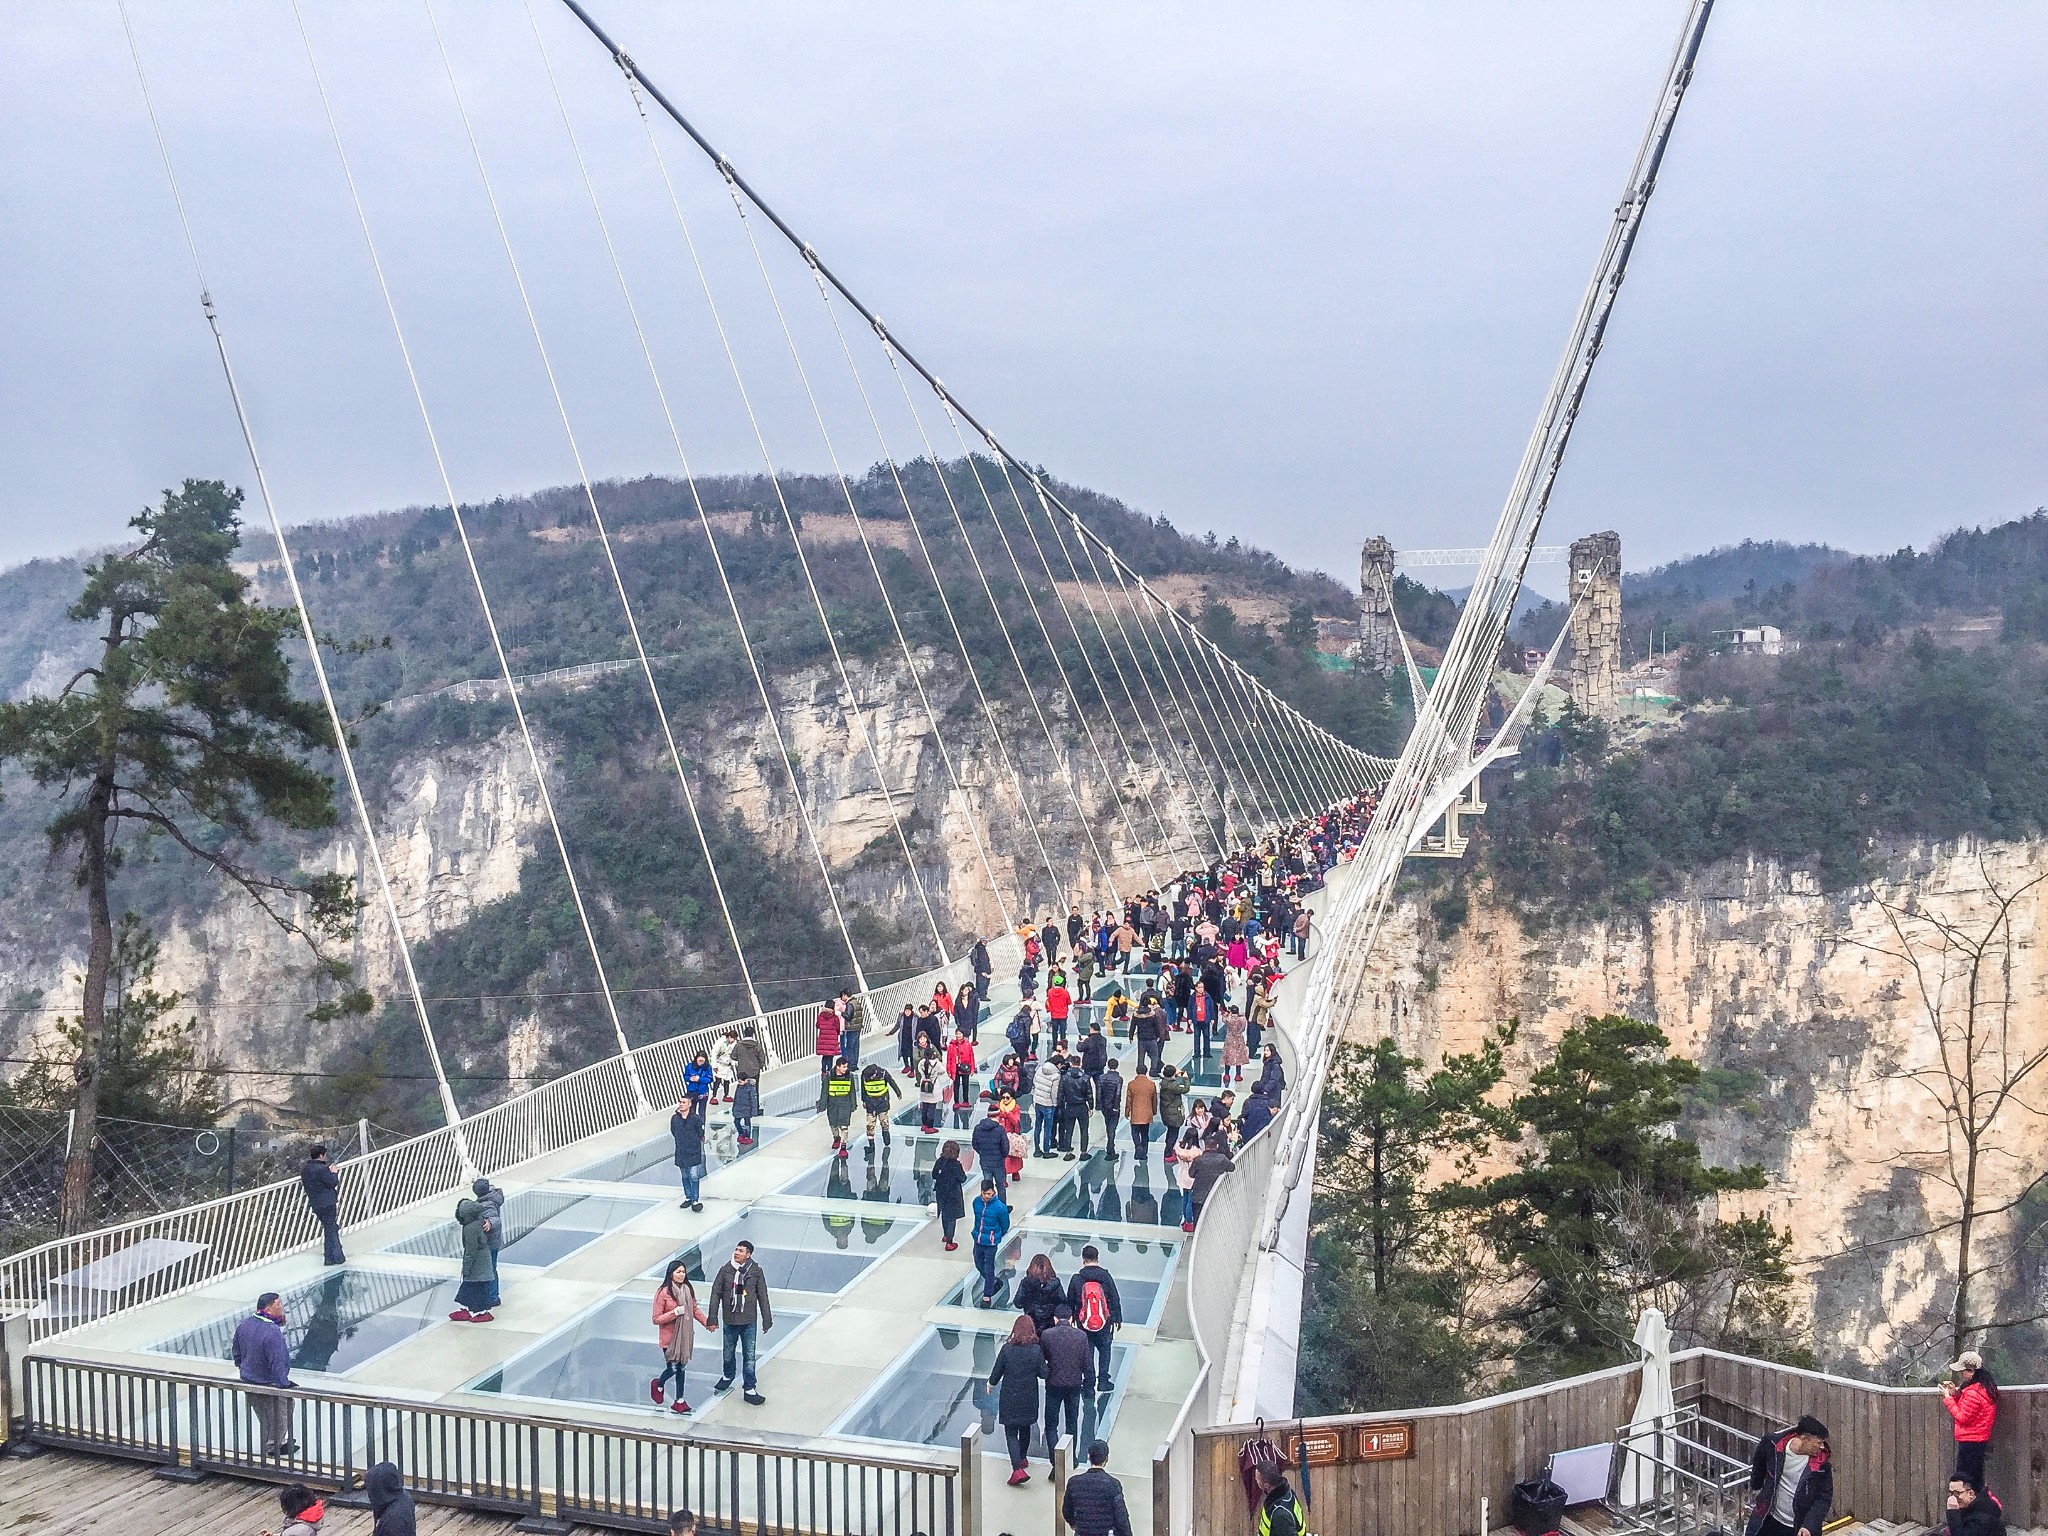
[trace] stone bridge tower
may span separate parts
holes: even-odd
[[[1570,545],[1568,603],[1574,604],[1570,628],[1571,649],[1567,690],[1575,707],[1588,715],[1611,720],[1618,712],[1620,687],[1621,583],[1619,534],[1609,531],[1582,536]]]
[[[1392,673],[1399,655],[1391,596],[1394,577],[1395,550],[1385,537],[1374,536],[1365,541],[1361,554],[1360,620],[1358,650],[1359,664],[1387,675]]]

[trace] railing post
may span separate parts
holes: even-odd
[[[1172,1499],[1172,1480],[1173,1446],[1171,1440],[1163,1443],[1155,1450],[1151,1465],[1151,1536],[1173,1536]]]
[[[1059,1436],[1050,1449],[1050,1478],[1052,1497],[1052,1536],[1064,1536],[1065,1527],[1062,1512],[1068,1469],[1069,1448],[1074,1441],[1071,1435]]]
[[[978,1419],[960,1436],[959,1451],[960,1465],[956,1503],[958,1510],[959,1536],[980,1536],[981,1520],[981,1503],[979,1489],[981,1428]]]

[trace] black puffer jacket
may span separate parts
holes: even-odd
[[[1054,1325],[1056,1308],[1065,1303],[1066,1296],[1057,1279],[1043,1282],[1035,1279],[1027,1273],[1020,1278],[1016,1286],[1013,1303],[1017,1310],[1029,1315],[1041,1335]]]
[[[365,1489],[374,1519],[372,1536],[416,1536],[416,1518],[413,1500],[405,1488],[398,1467],[389,1461],[373,1464],[366,1474]]]
[[[1131,1536],[1131,1526],[1123,1492],[1117,1480],[1104,1468],[1091,1467],[1067,1482],[1062,1511],[1065,1521],[1077,1536]]]
[[[2001,1508],[1995,1498],[1987,1492],[1977,1496],[1967,1508],[1947,1510],[1946,1523],[1949,1536],[2005,1536],[2006,1530]]]
[[[1005,1425],[1032,1425],[1038,1422],[1041,1407],[1039,1384],[1046,1371],[1045,1355],[1039,1344],[1005,1343],[999,1352],[989,1379],[990,1386],[1000,1386],[998,1420]]]

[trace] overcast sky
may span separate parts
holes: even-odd
[[[1610,215],[1684,9],[1679,0],[1188,5],[588,1],[595,13],[757,186],[1013,449],[1070,479],[1353,579],[1359,539],[1380,531],[1404,547],[1481,544],[1490,530]],[[2048,5],[1946,0],[1722,0],[1551,512],[1549,539],[1617,527],[1631,568],[1745,537],[1815,538],[1874,552],[2048,503]],[[106,541],[155,489],[188,474],[248,479],[112,0],[0,0],[0,562]],[[290,13],[281,0],[130,0],[213,288],[287,521],[437,499],[439,489]],[[574,466],[419,2],[304,0],[455,485],[464,500],[571,480]],[[437,12],[592,474],[674,473],[677,461],[519,0],[437,0]],[[614,69],[554,0],[532,0],[690,454],[703,471],[762,466],[643,132]],[[662,136],[775,463],[823,469],[828,456],[733,212],[703,160],[671,129]],[[878,441],[802,266],[777,251],[771,269],[843,463],[873,463]],[[902,398],[869,346],[858,361],[897,454],[922,451]]]

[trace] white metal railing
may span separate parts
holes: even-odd
[[[120,1309],[155,1300],[312,1244],[320,1234],[295,1177],[203,1203],[64,1238],[0,1260],[0,1310],[23,1343],[34,1343]],[[339,1197],[342,1225],[357,1226],[453,1191],[475,1173],[494,1174],[635,1119],[640,1113],[623,1056],[613,1055],[463,1119],[459,1137],[445,1126],[350,1160]],[[732,1025],[756,1022],[752,1015],[704,1027],[633,1050],[633,1062],[654,1103],[679,1099],[684,1065]],[[777,1062],[795,1061],[813,1053],[817,1002],[763,1014],[757,1022]],[[875,991],[874,998],[927,996],[942,973],[937,969]],[[949,982],[966,971],[965,960],[945,969]]]

